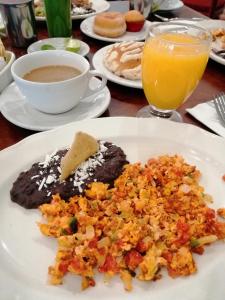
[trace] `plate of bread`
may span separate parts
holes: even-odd
[[[141,59],[144,43],[140,41],[125,41],[112,44],[102,48],[94,54],[93,58],[92,63],[95,69],[103,73],[107,78],[109,80],[115,83],[129,87],[142,89],[141,76]]]
[[[91,17],[87,18],[81,23],[80,28],[83,33],[92,38],[108,42],[136,41],[140,41],[145,40],[151,22],[146,20],[142,14],[135,10],[132,10],[125,13],[115,12],[104,12]]]

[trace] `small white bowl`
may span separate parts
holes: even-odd
[[[57,51],[58,50],[65,50],[65,40],[69,38],[63,38],[59,37],[61,38],[49,38],[41,40],[38,41],[33,43],[28,47],[27,52],[28,53],[36,52],[37,51],[41,51],[41,47],[46,44],[49,44],[55,47]],[[83,42],[84,41],[79,40],[80,44],[80,50],[77,52],[76,53],[81,55],[83,56],[85,56],[89,53],[90,49],[87,43]],[[47,50],[46,50],[44,51],[49,51]]]
[[[13,79],[11,72],[11,66],[15,59],[15,55],[14,53],[10,51],[6,51],[6,55],[8,63],[7,64],[0,72],[0,93],[2,92],[4,88],[8,86]]]

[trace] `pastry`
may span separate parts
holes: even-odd
[[[126,13],[125,14],[125,19],[127,27],[127,31],[133,32],[137,32],[141,30],[144,24],[145,20],[144,16],[138,11],[136,10],[131,10]]]
[[[95,16],[93,27],[94,32],[99,35],[112,38],[122,36],[126,31],[126,24],[124,16],[121,13],[117,12],[105,12],[99,14]]]
[[[103,60],[103,62],[106,68],[115,74],[121,77],[132,80],[141,80],[141,58],[143,50],[144,42],[135,42],[129,41],[127,42],[116,43],[111,47],[109,48]]]

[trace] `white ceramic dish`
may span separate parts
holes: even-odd
[[[128,31],[123,35],[119,37],[115,38],[104,37],[97,34],[93,31],[93,24],[95,15],[82,21],[81,25],[80,23],[80,28],[83,33],[92,38],[108,42],[112,42],[112,43],[116,42],[129,41],[133,40],[134,41],[138,41],[145,40],[146,37],[148,32],[148,29],[151,23],[150,21],[145,21],[145,23],[141,31],[137,32],[128,32]]]
[[[6,54],[8,62],[6,66],[0,71],[0,94],[4,89],[5,87],[9,85],[12,80],[13,80],[11,72],[11,66],[15,59],[15,55],[14,53],[10,51],[6,51]]]
[[[40,40],[31,44],[28,48],[27,51],[27,53],[31,53],[33,52],[40,51],[42,46],[48,44],[49,44],[53,46],[58,50],[65,50],[65,42],[66,38],[48,38],[46,39]],[[89,53],[90,49],[88,44],[80,40],[79,39],[80,45],[80,50],[77,52],[75,53],[82,55],[82,56],[86,56]]]
[[[26,99],[21,93],[14,82],[6,88],[0,96],[0,110],[2,114],[7,120],[16,125],[20,127],[32,130],[38,131],[42,131],[52,129],[57,127],[74,121],[78,121],[86,119],[93,118],[100,116],[108,107],[110,103],[111,97],[110,92],[106,86],[102,91],[98,93],[93,96],[82,99],[80,103],[76,107],[69,111],[65,113],[55,115],[53,114],[46,114],[34,109],[26,100]],[[100,80],[96,78],[92,78],[91,83],[91,88],[96,88],[99,84]]]
[[[129,293],[125,291],[119,276],[110,283],[106,285],[102,277],[97,277],[95,287],[80,292],[80,278],[74,275],[66,276],[64,284],[59,286],[50,286],[47,282],[47,267],[53,263],[57,247],[56,240],[47,238],[40,233],[36,222],[41,220],[41,213],[37,210],[27,210],[10,201],[9,192],[13,182],[21,171],[30,167],[33,162],[42,159],[48,153],[71,144],[75,131],[84,131],[98,138],[113,142],[124,150],[131,162],[141,161],[145,163],[148,158],[164,154],[180,154],[190,163],[196,165],[202,172],[201,184],[206,188],[206,192],[212,195],[214,199],[213,208],[224,207],[225,191],[222,176],[224,172],[224,159],[225,139],[209,133],[194,126],[183,123],[176,123],[165,120],[130,118],[100,118],[79,122],[75,122],[53,130],[32,135],[15,145],[0,152],[0,193],[1,197],[0,206],[0,217],[1,221],[0,232],[0,283],[1,299],[21,300],[60,300],[64,299],[71,300],[107,299],[130,300],[147,299],[155,300],[176,299],[189,300],[193,299],[204,300],[209,299],[224,300],[225,252],[225,245],[222,241],[206,247],[204,255],[194,255],[199,270],[195,275],[172,279],[164,271],[162,279],[152,282],[141,282],[133,279],[133,291]]]
[[[219,20],[205,20],[197,23],[197,25],[202,27],[205,29],[210,30],[220,28],[224,28],[225,30],[225,21]],[[225,59],[211,51],[210,54],[210,58],[219,63],[223,65],[225,65]],[[222,50],[217,42],[216,41],[212,43],[212,47],[216,49],[217,50]]]
[[[98,13],[100,13],[106,11],[110,8],[110,3],[105,0],[91,0],[91,1],[93,4],[92,8],[96,11],[91,13],[86,14],[82,14],[78,15],[72,14],[72,20],[77,20],[84,19],[88,17],[92,16]],[[38,21],[45,21],[46,19],[45,17],[35,16],[35,19]]]
[[[142,85],[141,80],[131,80],[124,78],[118,76],[109,71],[104,65],[103,60],[106,53],[109,48],[113,46],[111,45],[109,45],[102,48],[95,53],[92,59],[92,63],[95,69],[104,74],[107,78],[109,80],[120,85],[121,85],[134,88],[142,89]]]
[[[176,10],[184,6],[183,2],[179,0],[166,0],[160,5],[159,10],[162,11],[167,11]]]

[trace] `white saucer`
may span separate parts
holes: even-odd
[[[151,23],[150,21],[145,21],[145,23],[141,31],[137,32],[128,32],[128,31],[123,35],[119,37],[115,38],[104,37],[97,34],[93,31],[93,25],[95,16],[94,16],[84,19],[80,25],[80,28],[83,33],[92,38],[108,42],[116,42],[129,41],[133,40],[134,41],[138,41],[145,40],[146,37],[148,33],[148,29]]]
[[[39,111],[35,109],[27,102],[25,98],[20,92],[14,81],[4,90],[0,96],[0,109],[3,116],[10,122],[20,127],[31,130],[39,131],[43,131],[55,128],[62,125],[75,121],[94,118],[99,116],[108,108],[111,98],[110,92],[106,86],[101,92],[100,92],[90,97],[84,98],[76,107],[69,111],[65,113],[53,115],[54,114],[46,114]],[[90,86],[92,89],[97,87],[100,81],[100,80],[96,78],[91,78]]]
[[[104,66],[103,59],[107,50],[111,47],[113,46],[111,45],[109,45],[102,48],[95,53],[92,59],[93,68],[104,74],[107,78],[109,80],[115,83],[125,86],[129,87],[142,89],[142,85],[141,80],[131,80],[120,77],[116,75],[111,72]]]
[[[42,46],[42,45],[49,44],[53,46],[58,50],[65,50],[65,40],[68,38],[48,38],[46,39],[40,40],[31,44],[28,48],[27,51],[27,53],[31,53],[36,51],[40,51]],[[90,49],[87,43],[83,42],[84,41],[79,40],[80,44],[80,48],[79,52],[76,53],[79,54],[83,56],[85,56],[89,53]]]
[[[182,1],[178,0],[168,0],[166,1],[165,1],[160,5],[159,10],[162,11],[167,11],[176,10],[184,6],[184,3]]]

